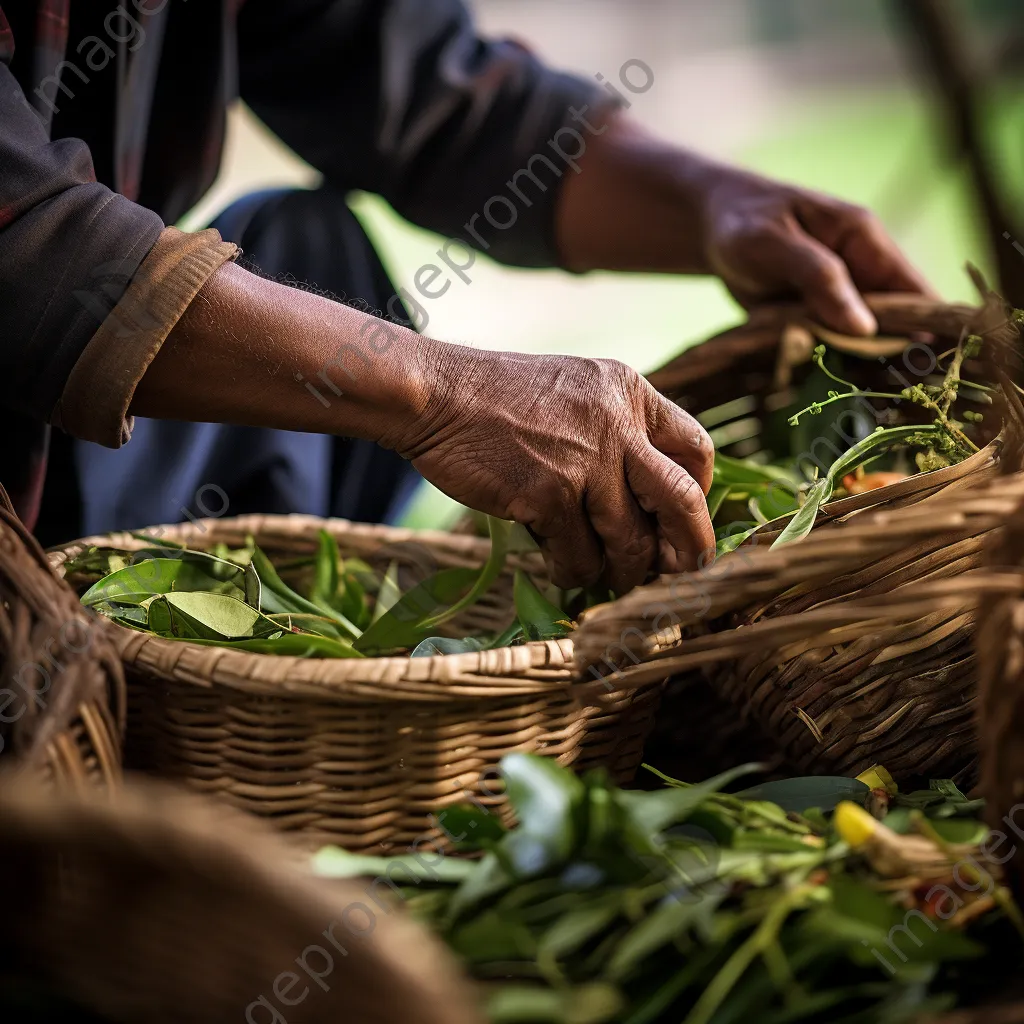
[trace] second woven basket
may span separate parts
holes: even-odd
[[[534,751],[581,770],[602,765],[620,783],[628,781],[638,767],[660,694],[660,680],[615,690],[573,674],[571,640],[540,642],[490,651],[426,658],[306,659],[261,655],[167,640],[116,627],[117,643],[126,668],[129,698],[127,766],[186,781],[194,789],[219,796],[313,842],[332,841],[355,851],[394,852],[417,842],[447,842],[435,816],[448,805],[473,798],[504,813],[504,799],[496,767],[504,753]],[[417,532],[300,516],[249,516],[162,528],[161,537],[199,548],[242,547],[250,534],[272,559],[285,559],[314,554],[321,527],[336,537],[343,557],[360,557],[382,572],[395,559],[429,569],[482,565],[489,543],[472,537]],[[544,571],[538,555],[509,557],[506,572],[484,600],[450,623],[456,634],[502,630],[512,620],[511,571],[519,566],[539,575]],[[133,549],[145,544],[129,534],[82,541],[52,556],[56,565],[94,543]]]

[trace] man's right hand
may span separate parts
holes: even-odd
[[[540,541],[555,582],[563,588],[592,583],[603,577],[619,593],[643,582],[649,571],[676,572],[697,568],[713,557],[714,537],[704,496],[711,483],[713,452],[709,437],[695,420],[661,396],[636,372],[616,361],[486,351],[439,342],[310,292],[267,281],[229,263],[212,276],[178,322],[135,390],[130,411],[138,415],[204,422],[226,422],[369,438],[410,458],[425,477],[455,499],[484,512],[526,524]]]
[[[695,420],[659,394],[637,373],[618,361],[486,351],[424,341],[429,399],[422,415],[386,443],[410,459],[424,477],[456,500],[481,511],[525,524],[540,543],[556,586],[590,585],[603,577],[617,594],[642,583],[650,572],[683,572],[707,563],[714,555],[714,535],[705,499],[712,478],[713,448],[709,436]]]

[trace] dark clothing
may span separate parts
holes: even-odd
[[[459,0],[140,0],[70,4],[70,0],[0,0],[0,412],[22,441],[2,455],[0,478],[18,484],[20,508],[28,511],[39,488],[43,425],[54,422],[74,435],[115,447],[131,434],[127,410],[135,385],[176,320],[211,273],[237,251],[214,235],[184,236],[164,227],[187,211],[211,185],[219,166],[227,105],[238,95],[292,148],[319,170],[332,189],[376,191],[413,222],[455,236],[468,237],[465,226],[526,162],[571,120],[569,108],[605,105],[595,84],[545,69],[517,43],[480,40]],[[506,262],[531,266],[554,265],[553,210],[559,177],[537,161],[538,176],[511,232],[483,227],[489,253]]]
[[[394,522],[401,514],[421,479],[408,461],[366,440],[243,426],[136,418],[130,445],[114,450],[55,431],[51,439],[50,468],[36,534],[45,546],[76,537],[174,522],[187,517],[296,512],[368,522]],[[219,215],[213,224],[223,238],[239,244],[252,267],[277,280],[307,282],[335,298],[363,309],[383,309],[400,301],[366,235],[341,193],[327,187],[314,190],[271,190],[244,196]],[[297,400],[316,401],[315,397],[300,390]]]

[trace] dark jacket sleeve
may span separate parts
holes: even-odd
[[[52,142],[7,65],[0,60],[0,340],[0,407],[45,422],[49,421],[75,363],[129,283],[164,227],[159,217],[96,183],[89,150],[83,142],[69,138]]]
[[[518,43],[480,39],[461,0],[292,0],[287,6],[268,0],[247,0],[239,17],[240,94],[262,120],[333,185],[376,192],[413,223],[465,240],[504,262],[528,266],[555,266],[554,209],[560,184],[573,172],[550,142],[571,155],[588,141],[588,132],[569,112],[574,106],[598,130],[611,97],[594,82],[547,69]]]

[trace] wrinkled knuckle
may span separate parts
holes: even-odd
[[[868,208],[858,205],[851,205],[847,208],[845,216],[849,224],[855,228],[864,229],[873,229],[877,223],[877,219],[874,213]]]

